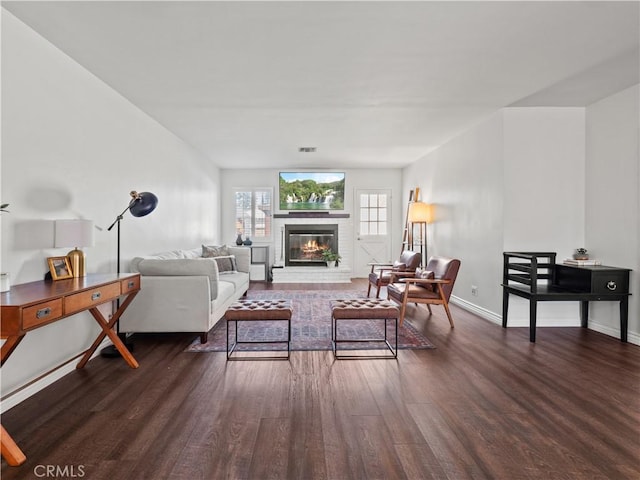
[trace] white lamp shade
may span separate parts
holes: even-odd
[[[408,211],[408,220],[413,223],[431,223],[433,220],[433,210],[432,205],[421,202],[413,202],[409,204]]]
[[[55,220],[55,236],[54,247],[86,247],[94,245],[94,228],[93,221],[81,219],[73,219],[69,220]]]

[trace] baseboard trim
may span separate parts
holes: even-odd
[[[620,339],[620,329],[604,325],[590,320],[588,327],[590,329],[598,332],[615,338]],[[637,333],[628,331],[627,336],[627,342],[633,344],[640,345],[640,337]]]
[[[501,326],[502,324],[502,316],[496,313],[483,308],[453,295],[450,298],[450,303],[454,304],[491,322]],[[614,338],[620,339],[620,329],[610,327],[590,320],[588,327],[590,329]],[[628,343],[636,345],[640,345],[640,335],[634,332],[628,332],[627,336]],[[538,325],[546,328],[549,325]]]
[[[496,313],[486,309],[478,306],[459,297],[452,295],[450,298],[450,303],[454,304],[491,322],[501,326],[502,324],[502,316]]]
[[[76,360],[82,356],[85,352],[82,352],[36,378],[19,387],[3,396],[0,400],[0,412],[4,413],[18,404],[52,384],[68,374],[76,370]],[[96,350],[90,359],[92,359],[100,354],[101,349],[112,344],[109,340],[105,339]]]

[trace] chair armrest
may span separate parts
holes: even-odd
[[[402,278],[398,281],[405,283],[428,284],[447,284],[451,283],[451,280],[447,279],[434,279],[412,278]]]
[[[373,273],[376,269],[378,267],[391,267],[394,265],[391,263],[384,263],[373,262],[366,264],[370,266],[371,266],[371,273]],[[377,269],[380,270],[380,268]]]
[[[415,277],[416,273],[414,272],[398,271],[394,273],[393,272],[390,279],[390,283],[395,283],[396,279],[400,282],[404,281],[405,278],[410,278]]]

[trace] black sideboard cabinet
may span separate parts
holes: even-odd
[[[629,294],[629,274],[630,270],[615,267],[603,266],[577,266],[561,264],[555,265],[555,283],[558,287],[573,291],[587,293],[606,295],[615,294]]]
[[[581,326],[586,328],[588,324],[589,301],[618,301],[620,305],[620,338],[622,342],[627,342],[629,283],[630,269],[598,265],[594,266],[578,266],[563,264],[556,264],[556,252],[503,252],[503,312],[502,325],[506,328],[510,293],[529,300],[530,334],[530,341],[535,343],[537,306],[537,301],[580,301]]]

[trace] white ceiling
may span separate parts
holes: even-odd
[[[639,82],[639,2],[455,2],[235,2],[195,1],[30,2],[4,1],[2,6],[222,168],[295,167],[326,168],[400,167],[410,163],[504,106],[583,106]],[[314,154],[298,153],[300,146],[318,147]]]

